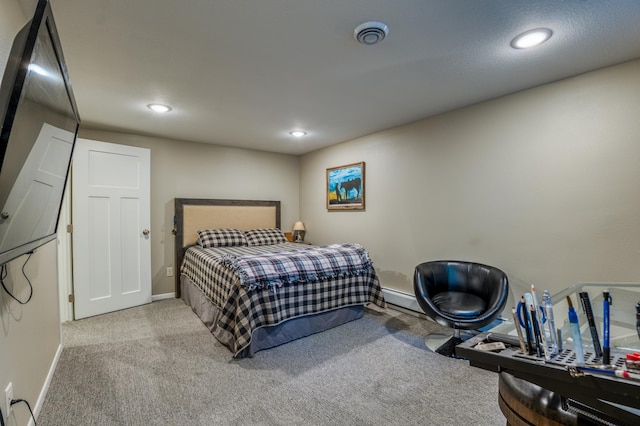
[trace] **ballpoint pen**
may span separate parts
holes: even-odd
[[[551,296],[549,290],[544,290],[542,300],[544,311],[550,336],[550,343],[549,345],[551,354],[556,355],[559,353],[559,348],[557,331],[555,327],[553,308],[551,300]]]
[[[573,347],[576,358],[576,365],[584,365],[585,362],[581,336],[580,327],[577,314],[574,308],[570,297],[567,294],[566,298],[569,306],[568,311],[568,320],[569,318],[571,336],[573,341]]]
[[[612,300],[609,291],[605,290],[603,293],[603,365],[609,365],[610,361],[610,307]]]
[[[536,346],[536,353],[537,357],[543,357],[543,352],[541,349],[540,328],[538,324],[537,317],[533,304],[530,308],[531,317],[533,328],[534,337]]]
[[[569,367],[571,373],[571,368],[575,369],[575,373],[583,373],[581,374],[572,374],[573,376],[586,374],[593,375],[609,375],[624,378],[636,380],[640,380],[640,374],[635,373],[622,369],[607,369],[591,367]]]
[[[531,292],[528,292],[523,295],[525,302],[522,303],[526,303],[524,313],[525,311],[529,321],[529,326],[531,330],[532,336],[533,339],[532,319],[531,314],[529,309],[534,303]]]
[[[527,349],[524,340],[521,328],[518,319],[516,308],[512,308],[512,314],[514,321],[514,325],[516,329],[517,334],[522,354],[526,354],[527,353]]]
[[[526,302],[524,296],[521,299],[521,306],[522,314],[527,342],[528,354],[531,355],[535,352],[534,351],[532,340],[532,332],[530,328],[526,306]]]
[[[539,316],[539,311],[540,307],[537,296],[536,290],[534,285],[532,283],[531,288],[531,292],[533,303],[534,309],[533,313],[536,317],[536,320],[538,324],[540,337],[540,342],[542,346],[543,353],[546,360],[550,360],[550,356],[548,347],[547,342],[546,335],[543,323],[543,318]]]

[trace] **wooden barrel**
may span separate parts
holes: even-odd
[[[557,394],[527,381],[519,379],[508,373],[502,371],[499,376],[499,406],[507,421],[507,426],[551,426],[578,425],[578,419],[576,414],[564,409],[561,396]]]

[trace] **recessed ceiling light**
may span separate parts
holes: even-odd
[[[511,46],[516,49],[524,49],[540,45],[549,39],[552,35],[552,31],[547,28],[539,28],[537,29],[529,30],[515,37],[511,42]]]
[[[307,132],[302,130],[292,130],[294,131],[290,131],[289,134],[295,137],[302,137],[307,135]]]
[[[159,113],[164,113],[168,112],[172,110],[172,108],[166,105],[160,104],[148,104],[147,107],[153,111]]]

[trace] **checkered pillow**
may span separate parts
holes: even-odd
[[[228,228],[226,229],[215,229],[199,230],[197,244],[205,248],[239,246],[247,246],[247,241],[244,234],[240,229]]]
[[[249,230],[244,232],[247,242],[249,246],[271,245],[288,242],[285,236],[280,229],[274,228],[261,228],[259,229],[255,229]]]

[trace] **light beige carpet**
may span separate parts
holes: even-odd
[[[506,424],[497,404],[497,374],[468,366],[468,362],[437,355],[426,348],[422,338],[427,332],[441,330],[437,324],[405,314],[390,315],[369,309],[362,319],[256,354],[253,359],[233,360],[228,349],[217,342],[182,300],[173,299],[101,316],[63,324],[63,335],[65,346],[38,419],[38,425],[439,425],[501,425]]]

